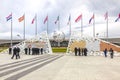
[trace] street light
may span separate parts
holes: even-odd
[[[98,38],[99,33],[96,33],[96,37]]]
[[[18,33],[17,36],[21,39],[22,39],[20,35]]]

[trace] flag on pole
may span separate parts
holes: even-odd
[[[46,18],[44,19],[44,23],[45,25],[46,21],[48,21],[48,16],[46,16]]]
[[[71,17],[69,14],[69,17],[67,25],[71,24],[70,23]]]
[[[76,24],[82,17],[82,14],[78,16],[75,20]]]
[[[58,16],[55,22],[55,25],[59,20],[59,16]]]
[[[118,18],[114,21],[117,22],[120,18],[120,12],[118,16]]]
[[[25,16],[24,15],[22,16],[17,20],[20,22],[22,22],[23,21]]]
[[[31,24],[34,24],[35,19],[36,21],[36,16],[35,16],[32,21]]]
[[[93,16],[90,18],[89,23],[89,25],[94,18],[94,13]]]
[[[106,12],[104,16],[105,17],[105,21],[108,17],[108,12]]]
[[[12,19],[12,13],[6,17],[6,21],[10,21],[8,20]]]

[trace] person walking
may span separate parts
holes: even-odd
[[[19,55],[20,49],[17,45],[16,52],[17,58],[21,59],[20,58],[20,53]]]
[[[12,48],[10,46],[9,50],[9,54],[12,54]]]
[[[28,47],[28,52],[30,56],[31,49],[32,48]]]
[[[84,48],[81,48],[81,51],[83,57],[84,55]]]
[[[41,54],[43,54],[43,50],[42,46],[40,50]]]
[[[107,57],[107,48],[105,48],[104,52],[104,56]]]
[[[78,48],[78,53],[80,57],[81,55],[81,50],[82,49]]]
[[[17,49],[18,48],[14,47],[13,52],[13,54],[11,58],[12,60],[14,57],[15,55],[17,60],[17,54],[16,53]]]
[[[77,56],[77,47],[74,48],[75,56]]]
[[[84,48],[84,55],[87,56],[87,50],[88,52],[87,48]]]
[[[109,49],[111,59],[113,59],[114,53],[113,49],[111,47],[110,50]]]
[[[28,48],[23,49],[25,50],[25,53],[27,56]]]

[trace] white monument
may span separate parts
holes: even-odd
[[[65,41],[65,34],[61,31],[54,31],[53,35],[53,39],[57,42],[58,42],[58,46],[60,46],[60,41],[61,43],[64,39]]]

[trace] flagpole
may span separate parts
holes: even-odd
[[[107,15],[106,26],[106,31],[107,35],[106,33],[107,42],[108,40],[108,13],[107,11]]]
[[[70,16],[70,25],[69,23],[70,29],[70,37],[71,35],[71,13]]]
[[[35,26],[35,36],[37,36],[37,13],[35,16],[36,21]]]
[[[12,36],[13,36],[12,31],[12,23],[13,23],[11,18],[11,47],[12,49],[12,41],[13,37]],[[12,13],[11,12],[11,14],[12,14]]]
[[[23,38],[25,41],[25,13],[24,16],[24,33],[23,31],[24,38]]]
[[[81,18],[81,37],[83,33],[83,17],[82,19],[83,15]]]
[[[47,35],[48,33],[48,13],[47,15]]]
[[[95,37],[95,14],[92,15],[94,16],[93,23],[93,37]]]
[[[60,20],[58,15],[58,32],[60,29]]]

